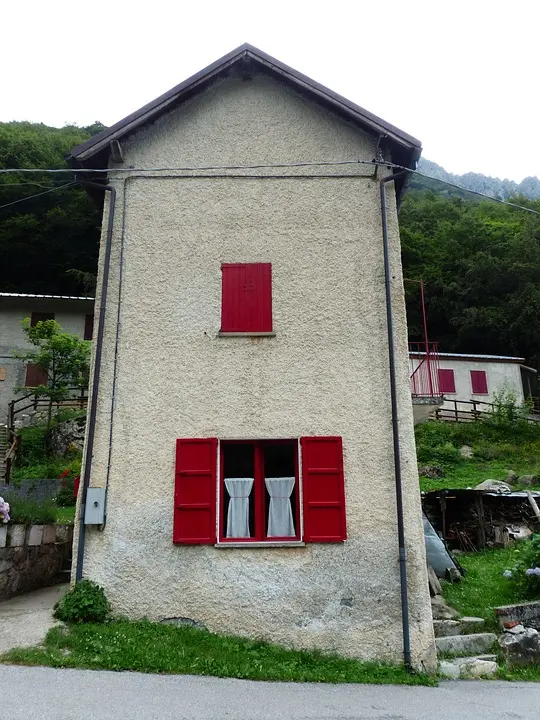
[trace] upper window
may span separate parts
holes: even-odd
[[[454,369],[439,369],[438,371],[439,391],[442,393],[455,393],[456,391],[455,386]]]
[[[271,263],[252,263],[250,264],[222,264],[222,299],[221,332],[272,332],[272,288]]]
[[[55,319],[55,313],[37,312],[32,312],[31,317],[31,327],[35,327],[37,323],[42,321],[53,320]]]
[[[85,314],[84,335],[84,340],[91,340],[93,335],[94,315],[92,314]]]
[[[475,394],[488,394],[488,389],[486,372],[482,370],[471,370],[470,372],[472,393]]]
[[[25,387],[34,388],[42,385],[47,387],[48,379],[47,372],[38,366],[34,364],[28,364],[26,366]]]
[[[177,441],[174,523],[173,542],[188,544],[214,544],[219,537],[219,543],[286,542],[303,540],[307,542],[342,542],[346,537],[343,463],[341,437],[307,437],[297,440],[223,441],[219,443],[216,439],[189,439]],[[299,456],[301,454],[302,476],[299,475]],[[218,476],[218,453],[220,471]]]

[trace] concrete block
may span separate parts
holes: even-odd
[[[478,655],[488,652],[492,649],[497,639],[496,635],[492,633],[475,633],[475,634],[440,637],[436,638],[436,645],[438,653],[444,654],[451,657]]]
[[[8,531],[7,525],[1,525],[0,528],[0,548],[2,548],[6,547],[7,541],[7,529]]]
[[[459,666],[449,659],[448,661],[441,661],[439,667],[439,673],[442,678],[449,679],[459,679],[460,675],[460,670]]]
[[[12,525],[9,529],[9,547],[20,547],[25,545],[26,535],[26,526],[22,525]]]
[[[461,628],[461,634],[469,634],[478,633],[482,631],[486,621],[482,618],[469,616],[463,616],[459,621]]]
[[[461,628],[460,621],[454,620],[433,620],[433,625],[435,637],[443,637],[459,635],[461,634]]]
[[[495,655],[487,655],[478,657],[466,657],[456,658],[449,660],[444,660],[440,662],[439,671],[440,676],[446,679],[466,679],[492,677],[498,672],[498,666]]]
[[[56,542],[56,526],[52,524],[43,526],[43,535],[42,544],[50,544]]]
[[[27,544],[30,546],[37,546],[42,544],[43,534],[44,525],[33,525],[29,528]]]

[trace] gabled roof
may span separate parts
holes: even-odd
[[[394,162],[414,169],[421,152],[420,141],[345,98],[249,44],[244,44],[133,113],[73,149],[69,158],[71,164],[80,167],[107,168],[111,142],[117,140],[147,124],[195,94],[201,92],[213,81],[230,73],[233,66],[237,65],[245,71],[261,70],[278,78],[298,91],[364,129],[383,138],[390,145]]]

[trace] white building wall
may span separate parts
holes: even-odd
[[[111,170],[111,179],[118,191],[91,485],[108,488],[107,521],[104,530],[87,529],[83,574],[104,586],[117,612],[153,618],[186,616],[204,623],[211,630],[259,637],[290,646],[334,650],[349,656],[400,661],[402,648],[400,594],[385,313],[379,188],[371,167],[318,168],[234,171],[249,178],[127,179]],[[344,543],[288,548],[219,549],[209,546],[173,546],[172,539],[175,439],[181,437],[255,438],[296,437],[304,435],[339,435],[343,436],[348,540]],[[248,82],[231,77],[122,144],[126,166],[145,167],[282,163],[374,157],[375,141],[263,75]],[[389,191],[393,288],[398,354],[400,425],[404,478],[412,643],[414,664],[432,668],[435,662],[407,366],[406,325],[395,198]],[[275,338],[219,338],[221,262],[271,262],[273,270],[273,311]],[[111,452],[109,442],[121,239],[124,243],[116,391]],[[257,179],[260,174],[288,175],[284,178]],[[316,173],[336,175],[329,179],[305,177]]]
[[[21,326],[22,319],[31,317],[32,312],[54,312],[56,320],[66,332],[84,337],[85,318],[86,314],[92,314],[94,305],[93,300],[77,300],[50,298],[22,298],[0,297],[0,368],[5,369],[5,379],[0,381],[0,425],[6,422],[9,402],[19,396],[15,391],[15,387],[24,386],[26,374],[24,363],[13,357],[14,351],[21,353],[29,350],[33,347],[27,340]]]
[[[444,403],[443,408],[454,408],[453,400],[469,401],[474,400],[491,403],[495,400],[495,394],[505,390],[515,393],[517,403],[522,404],[524,400],[519,362],[511,362],[450,358],[439,358],[439,365],[441,369],[450,369],[454,371],[456,393],[444,393],[448,401]],[[487,394],[476,394],[472,392],[471,370],[485,371],[487,380]]]

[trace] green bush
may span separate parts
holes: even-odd
[[[18,433],[20,440],[20,450],[17,456],[16,466],[25,466],[42,463],[48,452],[47,447],[47,435],[45,426],[40,425],[36,425],[25,428],[22,428]]]
[[[463,460],[458,449],[452,443],[447,441],[437,446],[427,446],[422,444],[417,446],[417,457],[419,462],[423,463],[449,465],[453,465]]]
[[[515,588],[516,598],[533,600],[540,599],[540,535],[533,535],[530,539],[522,542],[516,552],[516,562],[513,568],[508,569],[503,573],[509,580]]]
[[[62,621],[77,623],[103,622],[106,618],[110,611],[110,604],[106,597],[103,588],[92,581],[85,579],[77,583],[55,604],[53,612],[54,617]]]
[[[56,514],[54,503],[51,501],[44,501],[38,502],[30,499],[18,497],[16,494],[6,494],[4,499],[10,504],[10,520],[12,524],[43,524],[55,522]]]

